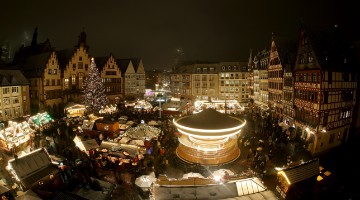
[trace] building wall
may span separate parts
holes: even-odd
[[[269,107],[274,110],[278,118],[282,117],[283,109],[282,99],[283,99],[282,95],[283,85],[283,67],[280,61],[280,57],[274,40],[273,40],[271,45],[270,56],[270,60],[268,70],[269,100]]]
[[[53,113],[60,112],[60,104],[62,104],[62,95],[61,76],[61,72],[60,68],[55,52],[53,52],[50,57],[47,63],[43,73],[43,78],[45,82],[44,88],[42,94],[45,94],[44,99],[44,107],[47,108],[46,110],[53,114]]]
[[[100,75],[103,81],[105,88],[106,94],[108,98],[110,103],[116,103],[123,97],[122,90],[122,82],[123,80],[121,76],[121,71],[114,57],[111,55],[108,59],[100,72]]]
[[[24,97],[23,92],[26,93],[26,91],[23,91],[23,89],[21,85],[15,85],[11,86],[0,86],[1,90],[0,92],[0,96],[2,101],[0,103],[0,120],[7,120],[22,116],[23,116],[23,95]]]
[[[64,93],[64,102],[75,101],[80,101],[80,92],[82,88],[82,84],[84,79],[87,75],[88,67],[90,66],[91,60],[86,48],[82,45],[78,46],[80,47],[77,47],[74,53],[71,58],[66,65],[64,70],[63,73],[62,85]]]

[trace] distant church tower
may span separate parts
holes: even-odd
[[[33,35],[31,43],[31,47],[34,48],[37,46],[37,42],[38,32],[38,28],[36,27],[34,32]]]

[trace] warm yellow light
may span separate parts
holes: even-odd
[[[214,130],[210,129],[200,129],[192,128],[181,125],[177,123],[175,119],[173,119],[173,123],[179,128],[193,132],[206,133],[221,133],[234,131],[240,129],[246,124],[246,120],[240,125],[235,127],[224,129],[218,129]]]
[[[241,131],[242,130],[235,131],[237,132],[230,133],[226,135],[216,136],[203,135],[202,137],[202,135],[192,134],[184,131],[180,129],[178,129],[179,132],[185,135],[187,135],[195,138],[210,139],[219,139],[227,137],[228,138],[235,135],[240,133]]]
[[[280,174],[285,178],[289,185],[291,184],[290,180],[289,180],[284,171],[281,171],[277,173]]]

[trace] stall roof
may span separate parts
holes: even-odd
[[[178,194],[180,198],[187,199],[193,199],[197,198],[202,199],[214,199],[212,194],[216,194],[217,199],[230,200],[247,200],[251,199],[264,200],[274,200],[278,199],[276,195],[271,191],[267,189],[261,182],[258,178],[254,177],[253,178],[241,179],[236,179],[225,182],[220,184],[212,179],[195,178],[178,180],[162,180],[158,179],[155,183],[153,189],[153,194],[155,198],[164,199],[170,199],[172,194]],[[169,196],[170,190],[171,192]]]
[[[86,151],[89,151],[91,149],[95,149],[99,147],[99,146],[96,140],[95,139],[81,140],[81,138],[77,136],[74,139],[75,144],[76,142],[76,146],[78,146],[80,150],[88,152]]]
[[[14,171],[16,175],[20,180],[26,187],[30,186],[34,183],[46,176],[53,173],[57,172],[58,168],[53,164],[52,165],[51,159],[49,155],[44,148],[42,148],[34,151],[18,158],[10,160],[9,164]]]
[[[8,188],[4,186],[0,185],[0,194],[3,194],[11,190],[8,189],[10,188]]]
[[[289,183],[293,184],[318,175],[320,172],[319,165],[319,161],[318,159],[314,159],[307,162],[297,165],[296,166],[284,169],[277,173],[282,173],[287,179],[289,182]]]
[[[15,200],[42,200],[42,198],[32,190],[31,189],[26,191],[21,195],[16,197],[15,196]]]

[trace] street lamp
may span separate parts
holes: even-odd
[[[161,102],[163,101],[162,97],[164,96],[160,93],[156,96],[158,97],[157,101],[159,102],[159,108],[160,106],[159,111],[159,117],[161,120]]]

